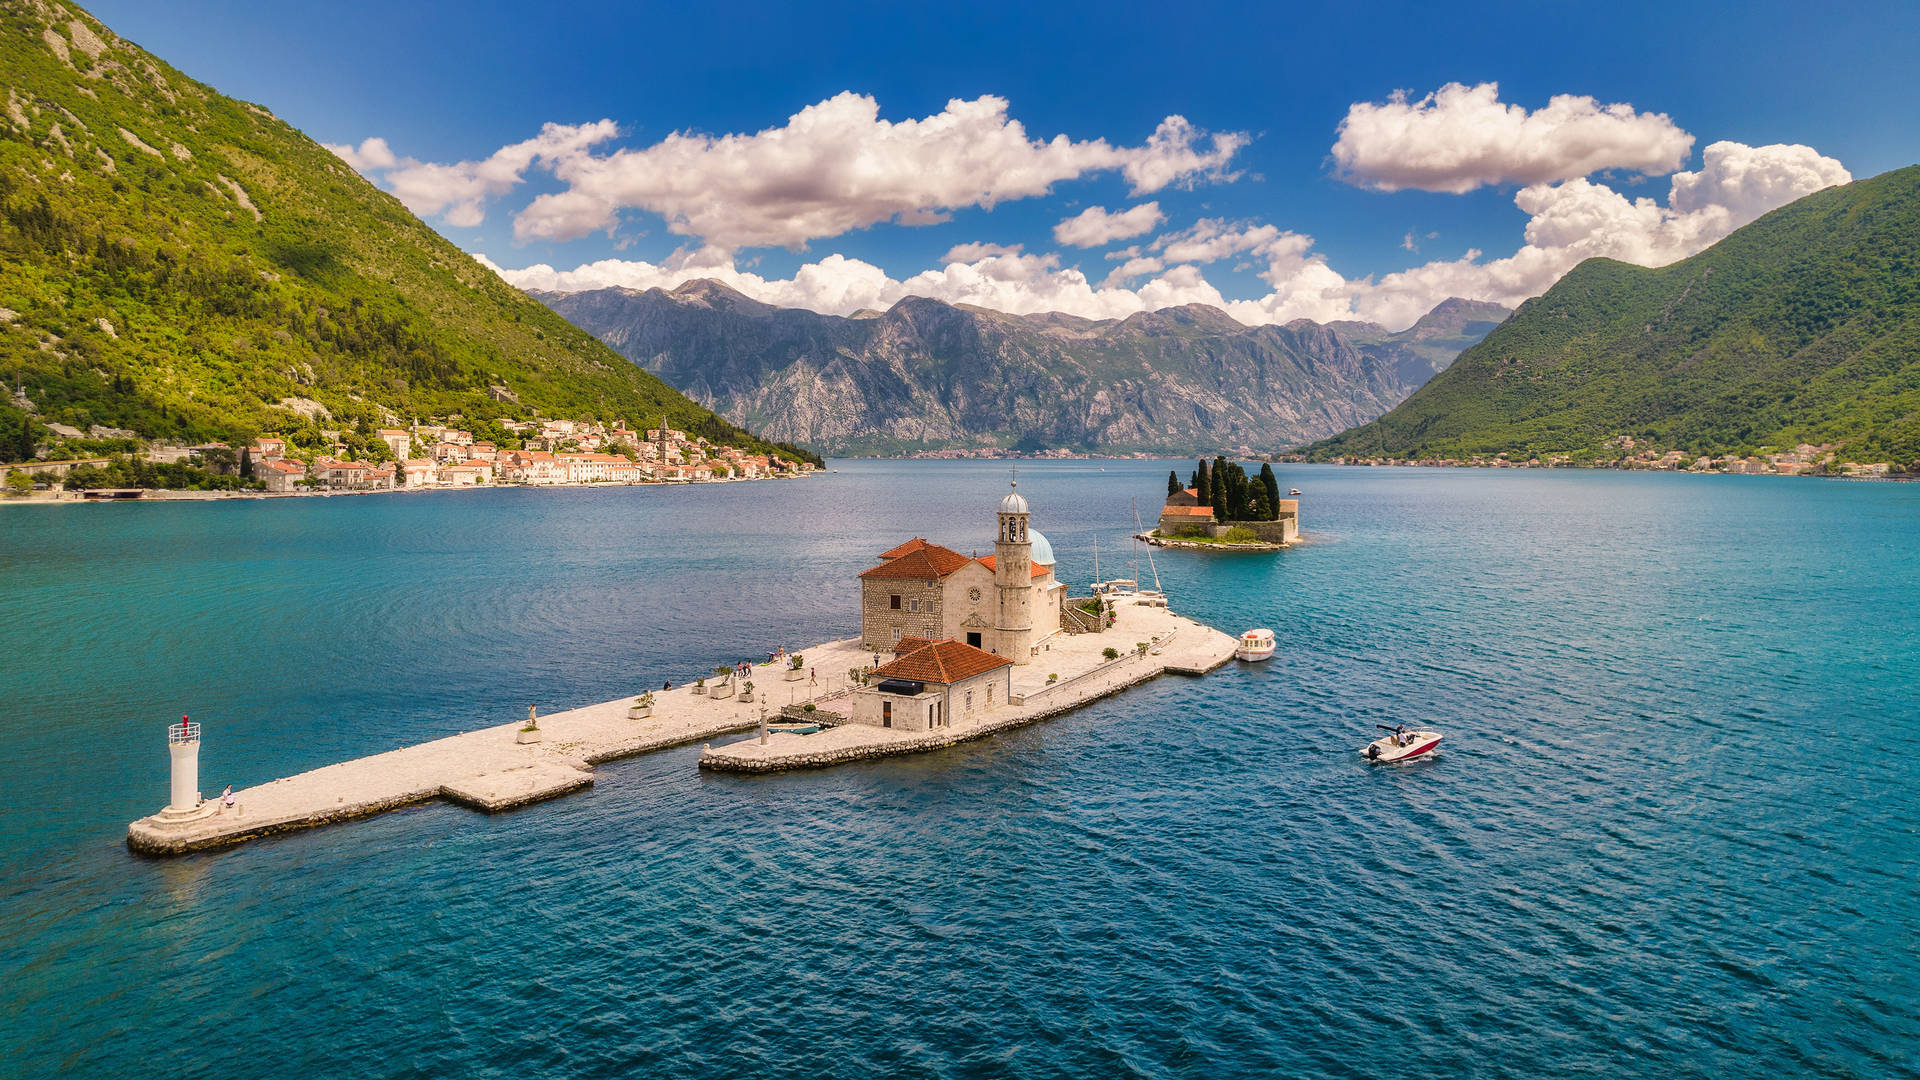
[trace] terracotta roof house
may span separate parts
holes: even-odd
[[[870,683],[853,694],[848,715],[852,722],[911,732],[923,732],[981,721],[990,710],[1009,704],[1013,660],[952,639],[932,640],[903,638],[896,658],[870,672]]]

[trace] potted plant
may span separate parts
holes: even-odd
[[[1105,660],[1110,661],[1117,660],[1120,654],[1117,649],[1110,647],[1102,649],[1102,655]]]
[[[750,702],[754,701],[753,694],[755,684],[750,680],[743,682],[741,693],[738,698],[743,702]]]
[[[1049,673],[1047,680],[1047,684],[1052,684],[1058,681],[1058,673]]]
[[[704,676],[697,678],[691,690],[694,695],[701,696],[705,696],[708,692]]]
[[[798,681],[805,677],[805,669],[804,656],[800,654],[793,654],[789,660],[789,665],[784,677],[786,681]]]
[[[1149,647],[1148,643],[1144,642],[1137,642],[1134,650],[1137,656],[1143,657],[1147,654]]]
[[[722,666],[715,669],[717,678],[716,682],[709,692],[709,696],[716,699],[721,699],[732,697],[734,692],[730,668]]]
[[[643,719],[651,716],[655,701],[655,695],[650,691],[640,695],[629,709],[628,714],[629,719]]]

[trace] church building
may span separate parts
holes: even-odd
[[[878,652],[893,652],[903,639],[954,640],[1022,666],[1030,663],[1040,644],[1060,630],[1067,586],[1054,578],[1054,553],[1046,537],[1029,527],[1030,509],[1016,485],[999,503],[993,555],[974,558],[917,537],[882,553],[879,564],[861,573],[863,646]]]

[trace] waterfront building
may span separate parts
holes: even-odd
[[[298,461],[277,457],[259,460],[254,463],[255,476],[262,480],[265,490],[269,492],[288,493],[297,491],[299,482],[307,477],[307,469]]]
[[[408,456],[412,440],[411,433],[403,429],[384,429],[377,429],[376,436],[389,446],[396,460],[405,460]]]
[[[437,465],[430,459],[410,459],[404,462],[404,485],[410,487],[430,486],[438,482]]]
[[[951,639],[932,641],[921,638],[903,638],[896,648],[893,660],[872,670],[869,684],[852,694],[848,718],[855,723],[907,731],[924,732],[977,719],[987,711],[1009,703],[1013,660]]]
[[[998,506],[994,555],[975,558],[917,537],[882,554],[880,564],[861,573],[862,645],[876,651],[892,651],[901,641],[916,638],[932,641],[951,639],[1020,665],[1028,664],[1038,647],[1061,629],[1066,587],[1054,577],[1055,557],[1049,540],[1029,525],[1030,511],[1026,499],[1014,490]]]

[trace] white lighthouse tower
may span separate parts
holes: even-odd
[[[170,801],[165,812],[184,813],[197,809],[201,802],[198,781],[198,753],[201,739],[200,726],[183,715],[180,722],[169,726],[168,737],[171,766]]]
[[[1029,505],[1018,492],[1016,478],[1008,495],[1000,502],[995,549],[995,580],[997,595],[995,628],[999,654],[1017,665],[1027,665],[1031,659],[1032,619],[1031,542],[1029,538]]]

